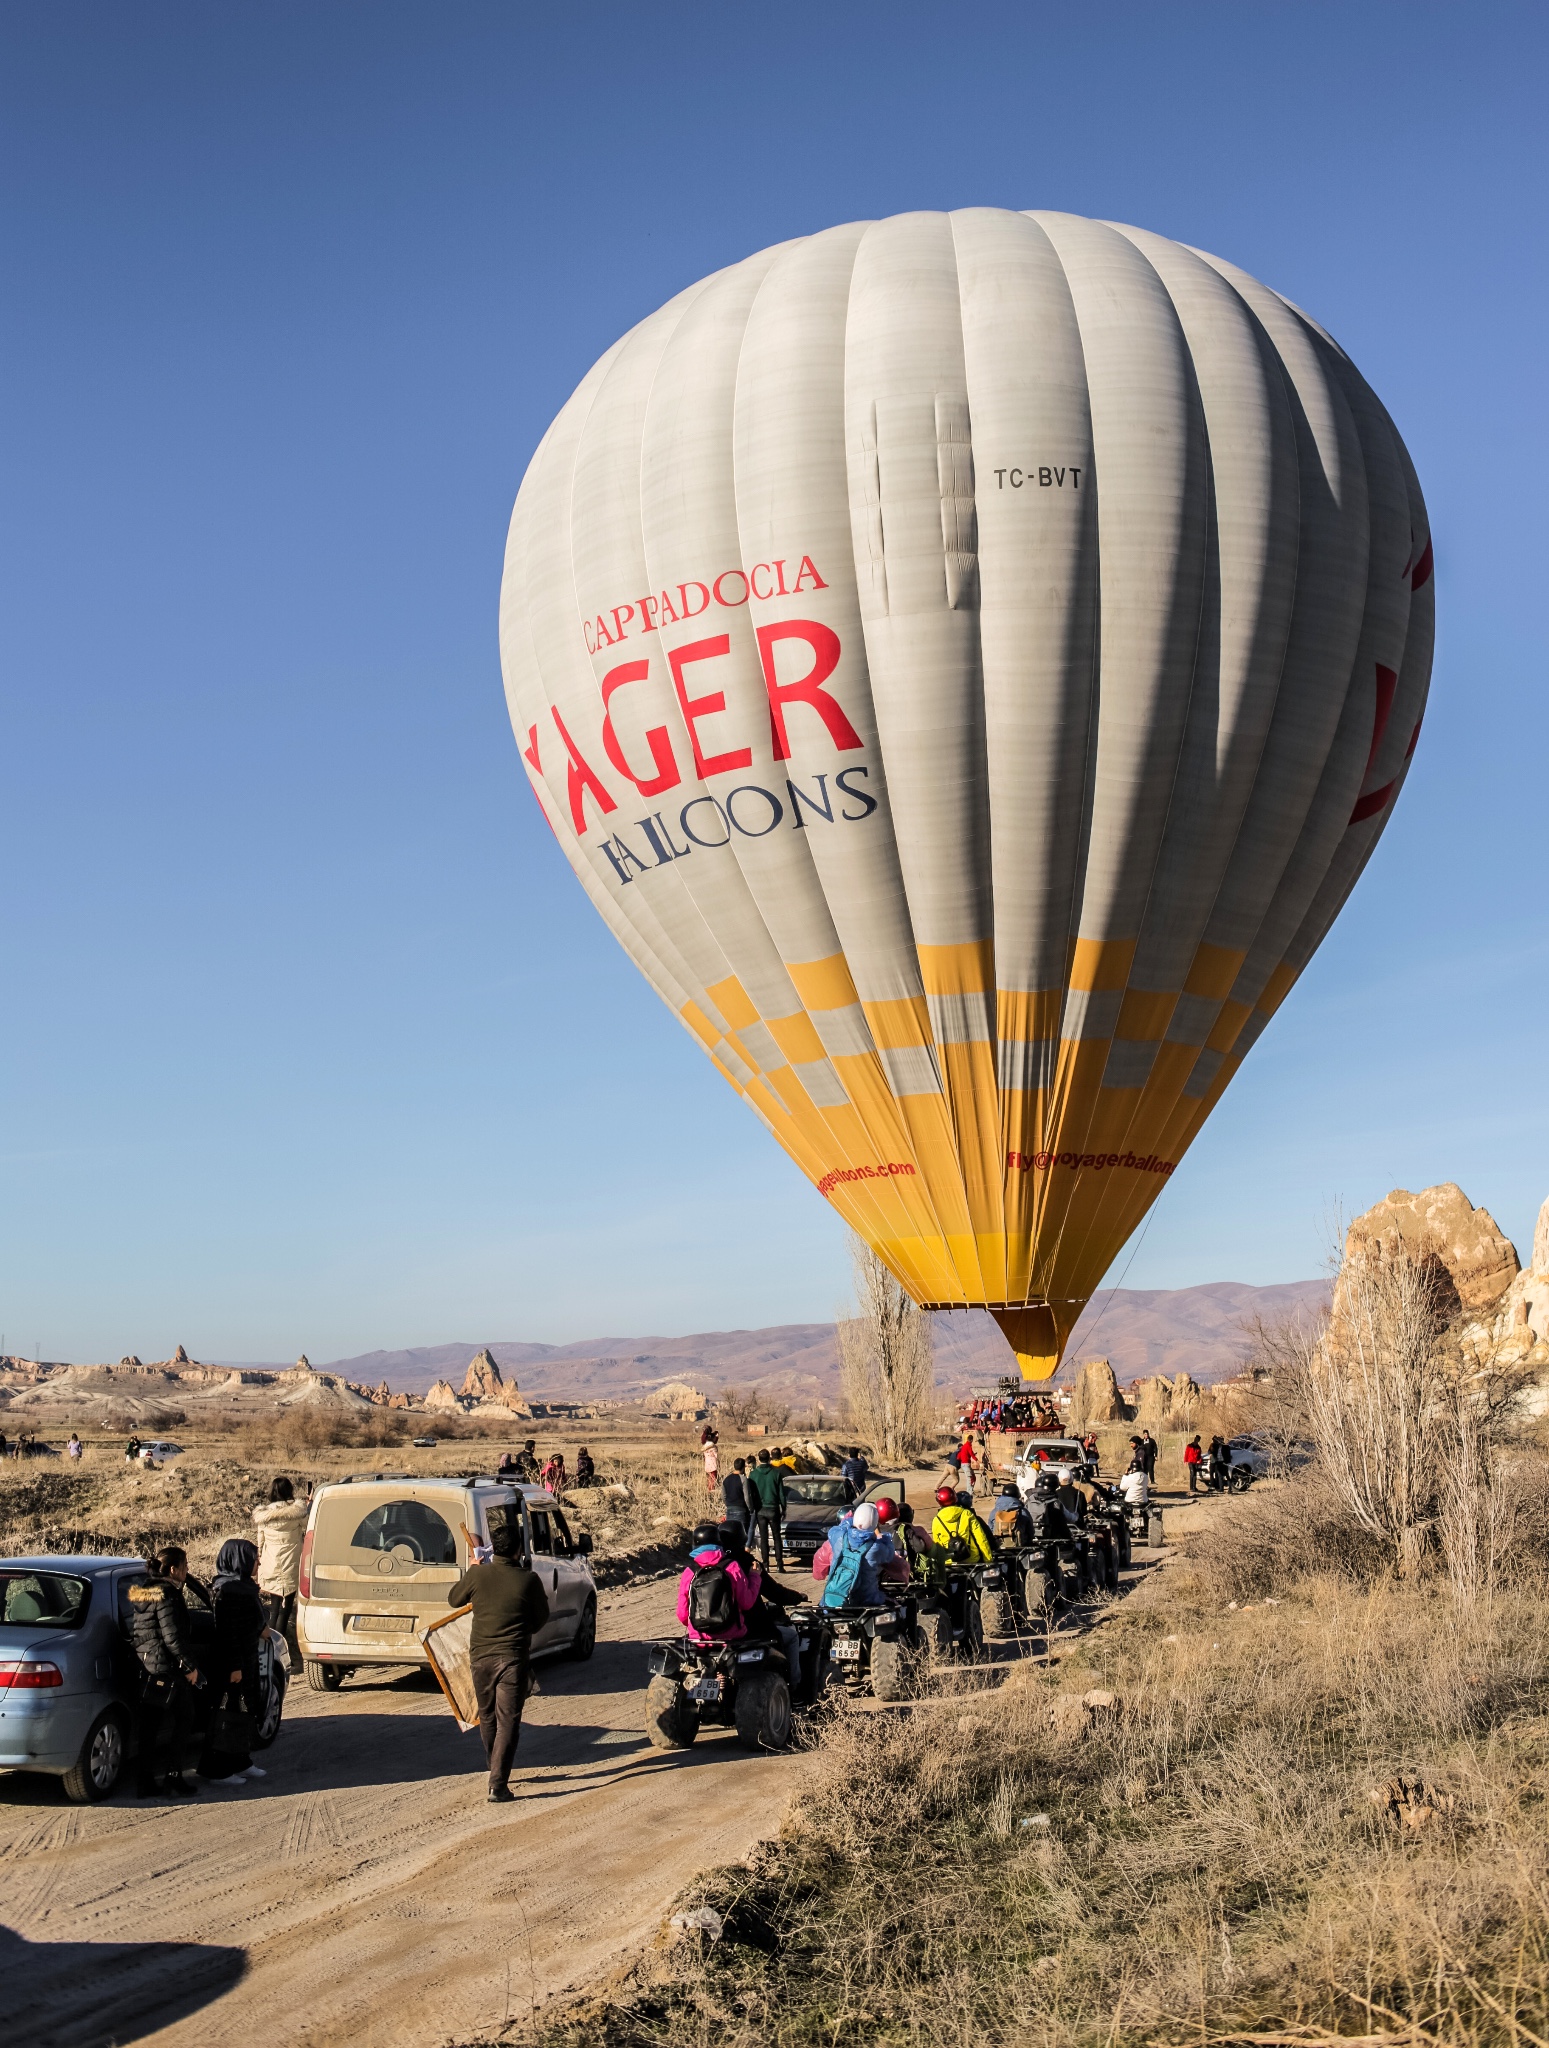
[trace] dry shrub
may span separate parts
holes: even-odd
[[[1067,1655],[1054,1674],[1023,1664],[999,1691],[923,1704],[909,1713],[841,1715],[810,1761],[775,1848],[699,1882],[682,1904],[709,1904],[725,1917],[723,1936],[650,1951],[623,1987],[546,2023],[536,2037],[551,2048],[802,2048],[860,2036],[877,2045],[1042,2043],[1052,2048],[1183,2042],[1321,2043],[1342,2035],[1413,2048],[1520,2048],[1543,2038],[1549,2018],[1549,1727],[1549,1599],[1539,1584],[1456,1611],[1441,1580],[1302,1578],[1274,1604],[1230,1611],[1217,1550],[1167,1572]],[[1396,1776],[1442,1789],[1421,1823],[1388,1808],[1383,1788]],[[1119,1709],[1081,1729],[1083,1693],[1099,1685],[1118,1693]],[[1278,1513],[1273,1490],[1244,1503],[1238,1528]]]

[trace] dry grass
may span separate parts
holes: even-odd
[[[1317,2043],[1334,2037],[1453,2048],[1542,2048],[1549,2031],[1549,1594],[1537,1569],[1506,1594],[1459,1606],[1444,1579],[1360,1578],[1360,1558],[1289,1538],[1293,1511],[1306,1531],[1327,1519],[1328,1497],[1286,1488],[1232,1504],[1232,1526],[1122,1607],[1051,1674],[1027,1664],[990,1701],[843,1717],[821,1746],[777,1846],[754,1863],[711,1874],[688,1899],[725,1915],[724,1937],[653,1950],[609,1996],[572,2010],[538,2034],[546,2048],[815,2048],[860,2032],[877,2044],[948,2044]],[[1053,1703],[1101,1685],[1119,1694],[1118,1712],[1075,1735]],[[1408,1799],[1397,1780],[1440,1790]],[[1255,1605],[1231,1607],[1252,1581]]]
[[[145,1555],[165,1543],[186,1546],[195,1573],[212,1571],[216,1552],[227,1536],[252,1535],[251,1508],[265,1498],[277,1463],[259,1467],[234,1457],[195,1461],[185,1459],[161,1472],[142,1472],[117,1459],[101,1458],[83,1470],[40,1470],[29,1464],[0,1469],[0,1554]]]

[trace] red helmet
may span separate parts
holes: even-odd
[[[942,1506],[955,1504],[955,1491],[951,1486],[944,1484],[936,1490],[935,1498],[938,1504]]]
[[[878,1525],[883,1525],[895,1518],[898,1512],[896,1503],[889,1497],[883,1496],[876,1503]]]

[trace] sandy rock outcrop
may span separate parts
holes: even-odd
[[[706,1394],[685,1382],[671,1381],[652,1391],[642,1403],[644,1414],[674,1420],[700,1420],[709,1414],[709,1404]]]
[[[179,1342],[169,1363],[174,1368],[190,1365],[192,1362],[183,1345]]]
[[[530,1410],[515,1381],[507,1383],[490,1350],[486,1347],[470,1362],[461,1391],[461,1398],[465,1406],[497,1409],[526,1416]]]
[[[1549,1199],[1540,1208],[1535,1230],[1531,1266],[1517,1275],[1500,1299],[1495,1309],[1494,1335],[1511,1353],[1531,1356],[1542,1349],[1544,1365],[1549,1366]]]
[[[1097,1425],[1132,1419],[1132,1411],[1122,1397],[1112,1363],[1106,1359],[1084,1361],[1078,1370],[1072,1394],[1069,1421],[1072,1429],[1087,1429]]]
[[[1445,1273],[1461,1309],[1476,1316],[1495,1307],[1517,1277],[1521,1266],[1515,1249],[1485,1208],[1475,1208],[1458,1185],[1448,1182],[1414,1193],[1399,1188],[1351,1224],[1345,1243],[1346,1260],[1357,1260],[1374,1252],[1401,1252],[1421,1262],[1433,1258]]]
[[[1131,1389],[1131,1416],[1147,1427],[1169,1429],[1193,1426],[1202,1390],[1188,1373],[1180,1373],[1172,1378],[1159,1374],[1135,1381]]]
[[[461,1412],[462,1404],[459,1396],[454,1388],[445,1379],[437,1381],[426,1394],[424,1401],[425,1409],[430,1410]]]

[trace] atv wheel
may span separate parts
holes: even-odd
[[[1011,1633],[1012,1621],[1010,1601],[1004,1590],[986,1590],[980,1597],[980,1609],[983,1634],[1000,1638]]]
[[[341,1667],[313,1659],[308,1659],[303,1662],[309,1689],[326,1692],[338,1691],[343,1681],[343,1671]]]
[[[953,1644],[953,1634],[950,1618],[944,1610],[932,1607],[921,1610],[919,1617],[919,1625],[927,1656],[932,1659],[941,1659],[949,1654]]]
[[[734,1710],[738,1739],[746,1748],[781,1750],[790,1742],[792,1723],[790,1691],[785,1679],[773,1673],[764,1673],[744,1683],[737,1691]]]
[[[1102,1547],[1102,1584],[1110,1592],[1117,1592],[1120,1583],[1118,1561],[1114,1545],[1110,1542]]]
[[[700,1722],[698,1708],[685,1698],[680,1684],[674,1679],[659,1675],[650,1679],[645,1698],[645,1730],[652,1746],[666,1750],[687,1748],[693,1744],[699,1731]]]
[[[985,1629],[979,1598],[970,1598],[967,1603],[961,1648],[966,1659],[976,1661],[985,1654]]]
[[[1029,1616],[1039,1625],[1046,1628],[1051,1624],[1061,1599],[1060,1581],[1055,1574],[1043,1572],[1035,1567],[1027,1571],[1025,1582],[1025,1600]]]
[[[892,1640],[874,1641],[872,1652],[870,1674],[873,1697],[882,1702],[892,1702],[906,1698],[912,1660],[907,1657],[903,1644]]]
[[[1130,1533],[1127,1523],[1121,1518],[1116,1526],[1115,1531],[1118,1553],[1118,1563],[1120,1570],[1128,1569],[1132,1563],[1132,1547]]]

